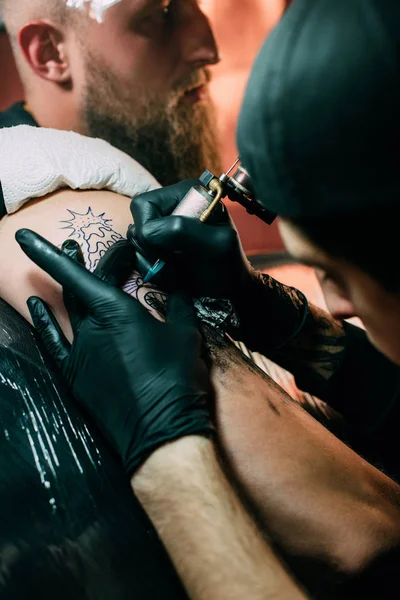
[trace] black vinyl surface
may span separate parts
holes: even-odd
[[[134,497],[117,458],[101,439],[95,427],[79,409],[52,372],[49,358],[45,356],[32,330],[25,320],[5,303],[0,302],[0,597],[9,600],[25,599],[90,600],[133,600],[182,599],[186,596],[162,545],[141,507]]]

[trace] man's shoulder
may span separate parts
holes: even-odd
[[[9,109],[3,112],[0,112],[0,129],[24,124],[25,125],[38,126],[31,114],[24,109],[24,103],[18,102],[10,107]]]

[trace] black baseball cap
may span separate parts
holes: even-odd
[[[249,172],[258,198],[267,209],[289,218],[311,218],[360,212],[364,207],[384,209],[400,202],[400,0],[295,0],[263,45],[251,74],[239,120],[238,144],[243,164]]]

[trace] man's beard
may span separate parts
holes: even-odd
[[[143,90],[138,89],[136,98],[132,101],[132,92],[126,92],[124,87],[104,68],[98,68],[91,59],[87,71],[90,75],[87,82],[82,111],[84,134],[104,139],[129,155],[150,171],[162,185],[169,185],[188,178],[198,177],[206,168],[219,175],[222,171],[219,148],[215,110],[211,101],[190,104],[183,101],[183,93],[175,92],[176,101],[162,104],[162,101],[148,98]],[[185,83],[186,88],[197,83],[200,79],[198,74]]]

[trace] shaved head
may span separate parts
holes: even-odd
[[[49,21],[59,28],[72,24],[77,27],[78,14],[83,14],[79,11],[69,9],[66,5],[67,0],[0,0],[0,10],[10,41],[20,76],[26,91],[31,85],[32,74],[22,55],[21,49],[18,42],[18,35],[22,28],[29,23],[37,21]]]
[[[62,22],[66,19],[66,15],[70,13],[66,6],[66,0],[0,0],[0,9],[2,13],[3,19],[10,37],[13,38],[17,35],[19,29],[26,23],[32,20],[39,19],[53,19],[58,22]]]

